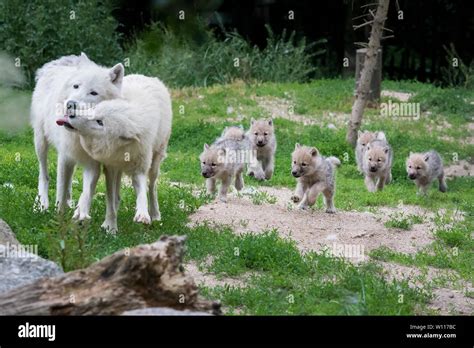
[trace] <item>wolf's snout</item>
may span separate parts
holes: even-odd
[[[76,116],[76,112],[78,108],[78,104],[76,101],[70,100],[66,102],[66,110],[67,108],[66,114],[70,117],[68,118],[73,118]]]
[[[370,166],[370,171],[372,172],[376,172],[377,171],[377,167],[372,166],[371,168]]]
[[[299,177],[299,175],[297,171],[292,171],[292,175],[295,177]]]
[[[414,174],[409,174],[408,178],[409,176],[409,179],[413,180],[416,179],[416,175]]]

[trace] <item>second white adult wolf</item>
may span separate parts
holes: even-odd
[[[79,56],[66,56],[46,64],[36,72],[36,85],[32,96],[31,115],[31,122],[34,132],[34,139],[36,152],[39,162],[39,179],[37,200],[41,210],[47,210],[49,206],[48,192],[49,180],[47,164],[48,146],[53,143],[58,153],[56,203],[59,210],[63,210],[67,204],[72,205],[71,198],[71,187],[74,168],[76,163],[84,164],[83,190],[74,217],[80,219],[89,218],[90,203],[100,172],[99,163],[92,159],[79,144],[79,136],[73,132],[68,132],[66,128],[71,126],[67,123],[62,124],[66,127],[59,127],[56,123],[57,119],[66,113],[71,112],[85,104],[92,105],[105,100],[119,98],[121,94],[122,81],[124,74],[124,66],[119,63],[110,69],[99,66],[87,58],[84,53]],[[67,105],[68,109],[64,110]]]
[[[136,194],[136,213],[133,221],[149,224],[152,220],[161,220],[157,194],[157,181],[162,160],[166,157],[166,152],[169,139],[171,133],[172,111],[170,94],[165,86],[159,79],[138,75],[129,75],[124,78],[122,93],[124,98],[101,102],[92,110],[90,115],[69,116],[66,120],[80,134],[80,142],[85,151],[95,160],[105,165],[107,193],[107,210],[105,222],[101,227],[113,231],[117,231],[117,214],[119,199],[120,180],[122,172],[130,175]],[[149,180],[148,188],[149,202],[147,202],[147,176]]]

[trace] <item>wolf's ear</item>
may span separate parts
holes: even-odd
[[[409,153],[409,156],[412,156],[414,154],[411,150]]]
[[[310,150],[310,154],[314,157],[318,155],[318,150],[314,147],[313,146]]]
[[[375,138],[379,140],[386,140],[386,137],[384,132],[383,131],[379,131],[375,133]]]
[[[255,122],[255,119],[252,117],[250,121],[250,123],[252,126]]]
[[[204,151],[208,150],[210,146],[209,146],[206,142],[203,147],[203,149]]]
[[[361,130],[358,130],[358,137],[360,137],[363,133]]]
[[[273,124],[273,120],[274,119],[270,118],[268,120],[268,125],[272,126]]]
[[[384,149],[384,153],[387,154],[389,151],[389,147],[385,147]]]
[[[84,52],[83,53],[82,51],[80,56],[82,61],[85,62],[91,62],[91,61],[88,57]]]
[[[122,63],[119,63],[112,67],[109,73],[110,78],[112,83],[118,87],[119,88],[121,88],[122,81],[124,76],[124,67]]]
[[[302,146],[298,143],[296,143],[295,146],[295,150],[300,148]]]
[[[430,156],[427,154],[426,154],[424,158],[424,161],[427,162],[428,162]]]

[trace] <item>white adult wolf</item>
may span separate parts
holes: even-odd
[[[134,221],[148,224],[152,221],[161,219],[157,195],[157,181],[162,160],[166,157],[166,152],[169,139],[171,133],[172,111],[170,94],[165,86],[159,79],[138,75],[129,75],[124,77],[122,90],[123,98],[101,102],[91,109],[89,115],[79,113],[75,115],[69,114],[63,120],[64,124],[68,123],[80,136],[80,143],[88,155],[105,166],[107,193],[107,209],[106,218],[102,227],[113,232],[117,230],[117,213],[119,200],[120,179],[123,171],[131,176],[133,185],[136,192],[136,213]],[[149,205],[147,201],[147,176],[149,180],[148,190],[149,198]]]
[[[83,52],[80,56],[66,56],[46,64],[36,72],[36,86],[32,96],[31,115],[31,122],[34,132],[34,141],[39,164],[38,202],[42,211],[49,208],[48,190],[49,180],[47,165],[47,156],[49,144],[53,144],[58,153],[56,203],[59,211],[64,210],[67,204],[71,205],[71,187],[73,174],[76,163],[84,165],[83,190],[74,216],[80,220],[89,218],[90,203],[100,172],[100,165],[87,154],[80,144],[78,135],[73,132],[68,132],[66,128],[70,124],[64,124],[65,127],[59,127],[56,123],[57,119],[65,113],[69,113],[86,104],[90,106],[102,101],[121,97],[121,89],[124,73],[124,67],[120,63],[111,68],[101,67],[90,60]]]

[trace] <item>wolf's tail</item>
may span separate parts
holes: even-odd
[[[329,157],[327,159],[333,166],[338,167],[342,164],[341,163],[339,159],[333,156]]]

